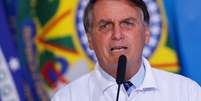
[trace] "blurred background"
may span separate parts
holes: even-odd
[[[49,100],[56,90],[62,87],[66,84],[89,72],[93,69],[96,59],[93,51],[89,49],[84,29],[82,24],[83,12],[88,0],[0,0],[0,101],[44,101]],[[190,78],[201,85],[201,64],[200,60],[201,54],[201,11],[200,0],[144,0],[146,3],[151,17],[150,22],[151,40],[144,48],[143,55],[148,58],[154,68],[160,69],[180,74]]]

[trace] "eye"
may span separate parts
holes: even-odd
[[[130,20],[125,20],[127,21],[122,21],[120,26],[123,28],[129,29],[134,27],[135,26],[135,22]]]
[[[120,27],[126,29],[131,29],[135,27],[137,23],[137,19],[134,17],[130,17],[128,18],[127,18],[121,21],[120,23]]]
[[[99,25],[99,31],[106,32],[112,29],[113,25],[112,23],[108,22],[104,23],[103,23]]]

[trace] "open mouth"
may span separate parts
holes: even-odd
[[[118,46],[116,47],[112,47],[110,50],[113,52],[119,52],[124,51],[129,48],[125,46]]]

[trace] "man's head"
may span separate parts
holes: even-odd
[[[93,10],[94,4],[98,1],[102,1],[100,0],[89,0],[89,2],[85,10],[84,17],[84,26],[85,30],[87,33],[91,31],[92,27],[93,12]],[[143,14],[143,18],[145,22],[145,23],[149,24],[150,17],[148,11],[147,7],[146,6],[146,5],[143,0],[127,0],[129,3],[133,5],[133,4],[139,8],[140,8]]]
[[[129,72],[126,73],[132,75],[137,72],[138,69],[141,62],[142,53],[144,45],[148,42],[149,38],[149,32],[148,28],[149,20],[149,15],[146,6],[143,1],[139,0],[91,0],[85,11],[84,20],[84,24],[88,39],[89,43],[89,47],[95,51],[98,61],[102,68],[113,76],[115,76],[118,58],[119,56],[123,54],[127,56],[128,64],[127,62],[127,67],[129,71]]]

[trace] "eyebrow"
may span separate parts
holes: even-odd
[[[109,19],[103,20],[105,19],[101,19],[98,23],[97,25],[108,24],[113,22]]]
[[[132,17],[128,17],[130,18],[126,18],[120,21],[121,22],[128,21],[132,21],[137,22],[137,19]]]
[[[97,25],[108,24],[113,23],[111,19],[101,19],[98,23]],[[120,21],[120,23],[124,22],[125,21],[132,21],[137,22],[137,19],[133,17],[130,17],[126,18]]]

